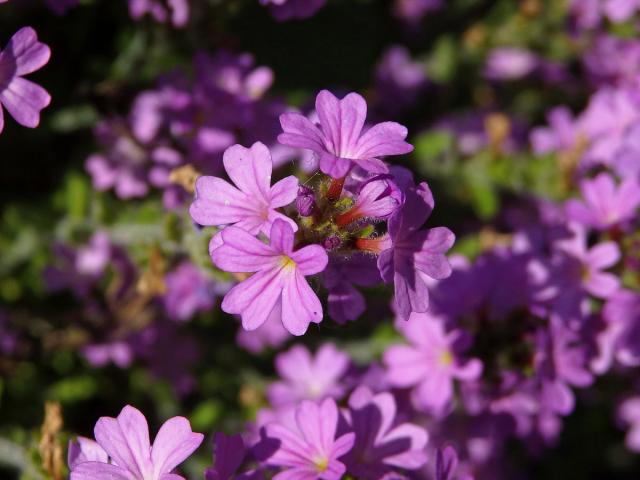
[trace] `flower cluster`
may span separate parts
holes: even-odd
[[[305,278],[329,270],[325,283],[330,292],[328,308],[337,321],[355,320],[364,309],[361,296],[351,284],[385,282],[394,284],[396,309],[406,319],[413,312],[423,313],[428,309],[428,281],[446,278],[451,271],[445,255],[454,242],[454,234],[445,227],[422,229],[435,205],[427,183],[415,184],[408,170],[387,165],[380,157],[407,153],[413,149],[406,141],[406,128],[394,122],[384,122],[365,128],[367,105],[360,95],[352,92],[340,100],[328,91],[321,91],[316,98],[317,126],[299,113],[285,113],[279,118],[284,132],[277,137],[283,145],[312,150],[318,157],[321,174],[303,185],[292,175],[271,185],[273,161],[266,145],[256,142],[250,149],[237,145],[226,150],[223,161],[226,172],[234,185],[218,177],[201,176],[196,183],[196,198],[189,210],[193,220],[200,225],[220,227],[221,231],[211,240],[209,251],[214,264],[223,271],[254,274],[233,288],[225,295],[222,305],[224,312],[241,315],[244,329],[253,331],[264,324],[275,309],[287,331],[294,335],[303,335],[311,324],[323,321],[323,306]],[[362,281],[358,269],[368,269],[369,279]],[[284,208],[296,202],[296,210]],[[349,268],[353,259],[359,268]]]

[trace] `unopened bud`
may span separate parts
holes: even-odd
[[[312,215],[315,209],[315,197],[313,189],[303,185],[300,185],[298,189],[298,194],[296,200],[296,207],[300,215],[304,217],[307,217]]]
[[[335,235],[331,235],[323,240],[323,247],[327,250],[333,250],[339,247],[342,243],[339,237]]]

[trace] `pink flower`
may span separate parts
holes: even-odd
[[[270,244],[266,245],[246,231],[236,227],[228,227],[212,240],[210,250],[212,260],[217,267],[227,272],[242,273],[256,273],[233,288],[225,295],[221,308],[226,312],[241,315],[243,328],[253,331],[265,322],[276,305],[281,304],[283,325],[292,335],[301,335],[305,333],[310,323],[321,323],[323,316],[322,304],[305,279],[306,276],[317,274],[325,269],[328,259],[325,249],[318,245],[311,245],[293,251],[294,231],[290,224],[283,220],[277,218],[273,223],[270,233]]]
[[[196,185],[196,198],[190,208],[190,213],[193,220],[202,225],[213,226],[234,225],[252,234],[263,233],[268,236],[274,220],[279,219],[286,221],[295,229],[297,229],[295,222],[275,210],[291,203],[296,199],[298,187],[298,179],[291,175],[271,186],[272,160],[268,149],[264,144],[257,142],[249,149],[236,144],[225,151],[223,160],[225,169],[236,187],[217,177],[205,176],[198,178]]]
[[[134,407],[126,405],[117,418],[101,417],[96,424],[94,432],[97,443],[87,439],[79,439],[77,444],[71,444],[69,458],[70,480],[179,480],[184,478],[171,472],[198,448],[204,437],[201,433],[193,433],[187,419],[183,417],[174,417],[165,422],[160,429],[152,445],[150,443],[148,425],[144,415]]]
[[[338,422],[338,410],[335,400],[328,398],[319,404],[309,401],[304,401],[296,408],[295,417],[295,429],[290,429],[278,423],[268,424],[266,430],[269,439],[274,439],[279,442],[278,449],[267,460],[268,465],[287,469],[274,476],[274,480],[337,480],[342,478],[346,470],[345,465],[339,460],[354,447],[355,433],[348,433],[336,438],[336,434]]]
[[[618,225],[633,218],[640,204],[640,184],[636,178],[630,177],[617,186],[613,178],[606,173],[601,173],[591,180],[587,178],[581,182],[580,187],[584,201],[573,199],[568,201],[566,205],[567,215],[573,220],[586,226],[602,230]]]
[[[21,77],[39,69],[48,63],[51,53],[49,47],[37,40],[37,35],[34,29],[30,27],[24,27],[14,34],[4,49],[0,53],[0,133],[4,128],[4,118],[1,107],[4,106],[18,123],[29,128],[34,128],[38,126],[40,121],[40,111],[50,104],[51,97],[43,88]]]
[[[482,372],[482,364],[479,359],[463,360],[460,355],[468,348],[469,338],[460,330],[446,332],[441,320],[425,314],[413,313],[408,321],[399,324],[410,345],[393,345],[384,353],[384,361],[388,369],[387,373],[389,382],[396,387],[415,387],[413,391],[413,401],[417,408],[439,414],[444,413],[452,400],[454,380],[469,381],[478,379]]]
[[[270,403],[276,407],[297,403],[302,399],[316,400],[328,397],[339,399],[344,395],[344,386],[340,383],[349,366],[350,362],[348,355],[338,349],[332,344],[325,344],[318,349],[317,354],[313,358],[308,349],[301,345],[295,345],[288,351],[277,355],[275,363],[277,372],[284,380],[276,382],[270,386],[267,393]]]
[[[278,141],[285,145],[312,150],[320,156],[320,170],[334,178],[342,178],[347,174],[354,164],[373,173],[386,173],[389,169],[379,157],[389,155],[405,154],[412,151],[413,147],[405,141],[407,130],[404,126],[394,122],[385,122],[377,124],[363,132],[368,107],[363,97],[356,93],[351,93],[340,100],[327,90],[322,90],[316,98],[316,108],[320,123],[320,129],[303,115],[296,113],[287,113],[280,116],[280,122],[284,132],[278,136]]]

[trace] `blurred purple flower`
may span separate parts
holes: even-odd
[[[296,19],[305,19],[312,16],[326,4],[326,0],[260,0],[260,4],[269,6],[272,14],[277,20],[282,21]]]
[[[189,262],[183,262],[172,271],[165,276],[165,281],[167,292],[164,296],[164,305],[168,314],[172,319],[183,322],[189,320],[197,311],[207,311],[213,307],[215,299],[215,288],[213,282],[209,279],[193,264]]]
[[[188,0],[128,0],[130,16],[137,21],[147,14],[153,17],[154,20],[161,23],[165,23],[169,20],[174,27],[179,28],[184,27],[187,23],[189,19],[189,4]]]
[[[68,9],[78,6],[80,4],[80,0],[45,0],[45,2],[50,9],[55,13],[59,15],[65,14]]]
[[[627,448],[633,452],[640,453],[640,396],[636,396],[628,399],[621,403],[617,413],[622,423],[623,423],[630,428],[626,436],[625,441]]]
[[[205,471],[205,480],[262,480],[264,477],[260,472],[253,470],[242,473],[236,473],[246,459],[248,452],[243,439],[239,434],[228,436],[220,432],[216,432],[214,439],[214,467],[210,468]]]
[[[282,379],[270,385],[267,391],[268,399],[272,405],[278,407],[295,404],[303,400],[320,400],[326,397],[338,399],[342,398],[346,392],[342,381],[350,363],[349,357],[330,343],[322,345],[313,357],[307,348],[301,345],[295,345],[289,351],[279,354],[275,361],[276,370]]]
[[[637,178],[629,177],[618,186],[612,176],[606,173],[600,173],[595,178],[582,180],[580,185],[583,201],[575,199],[569,200],[566,204],[567,215],[569,219],[578,222],[587,227],[603,230],[622,225],[626,222],[635,218],[640,202],[640,183]]]
[[[495,49],[490,53],[485,65],[484,76],[489,79],[501,81],[516,80],[522,78],[534,72],[539,65],[539,58],[532,53],[524,49],[505,47]]]
[[[461,355],[470,347],[470,336],[461,330],[446,331],[441,320],[427,315],[414,313],[407,321],[399,324],[402,332],[412,345],[393,345],[384,353],[384,362],[388,369],[387,373],[389,382],[396,387],[415,387],[412,393],[413,404],[421,410],[443,415],[452,401],[454,380],[465,381],[477,380],[482,373],[482,362],[477,359],[464,360]]]

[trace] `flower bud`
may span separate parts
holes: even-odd
[[[298,194],[296,200],[296,207],[300,215],[304,217],[307,217],[312,215],[315,209],[315,197],[313,189],[303,185],[300,185],[298,189]]]

